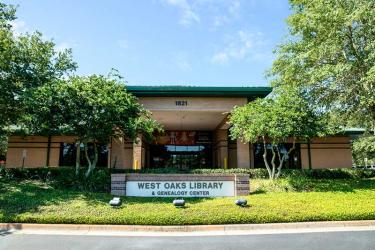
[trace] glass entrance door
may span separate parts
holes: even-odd
[[[150,149],[150,153],[151,161],[150,167],[155,168],[177,168],[181,169],[200,168],[206,168],[211,166],[211,158],[212,158],[210,145],[191,145],[187,146],[167,145],[151,145]]]

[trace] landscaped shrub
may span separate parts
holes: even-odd
[[[110,173],[109,169],[102,169],[98,168],[94,170],[93,174],[87,178],[84,177],[84,169],[82,169],[81,174],[78,176],[75,175],[75,169],[71,167],[44,167],[40,168],[0,168],[0,179],[17,180],[38,180],[44,182],[46,182],[55,188],[74,189],[74,190],[89,191],[108,192],[110,189]]]
[[[249,174],[251,179],[268,179],[268,174],[266,169],[196,169],[186,170],[170,168],[148,169],[137,170],[127,169],[119,169],[97,168],[89,178],[85,178],[83,168],[78,178],[73,167],[45,167],[43,168],[0,168],[0,179],[19,180],[39,180],[47,183],[56,188],[72,189],[75,190],[101,192],[109,192],[110,188],[110,173],[139,173],[168,174],[174,174],[178,173],[185,174]],[[279,182],[274,184],[270,183],[264,183],[263,189],[271,190],[276,189],[301,191],[305,191],[309,190],[309,185],[311,179],[358,179],[375,177],[375,171],[371,170],[347,169],[325,169],[303,170],[291,170],[285,169],[282,173],[280,179],[286,179],[288,182]]]
[[[251,179],[252,178],[267,178],[268,174],[266,170],[267,169],[246,169],[242,168],[220,169],[188,169],[166,168],[146,169],[148,168],[145,169],[138,170],[126,169],[112,169],[113,174],[114,173],[138,173],[161,174],[249,174]]]

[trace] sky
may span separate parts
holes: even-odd
[[[100,74],[107,75],[112,68],[116,68],[130,85],[183,85],[206,86],[268,86],[265,71],[271,67],[274,58],[273,51],[283,40],[287,32],[285,20],[290,13],[288,0],[101,0],[9,0],[4,2],[18,5],[17,19],[14,23],[15,32],[24,32],[41,31],[46,38],[54,41],[58,50],[72,47],[74,60],[78,63],[77,75]]]

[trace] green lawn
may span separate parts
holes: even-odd
[[[273,182],[266,180],[251,180],[251,195],[246,197],[251,205],[243,208],[234,205],[235,198],[223,198],[187,199],[187,208],[175,208],[172,204],[172,198],[123,198],[123,205],[119,208],[113,208],[108,205],[111,195],[102,193],[85,193],[68,190],[58,190],[40,182],[34,181],[23,181],[17,182],[0,180],[0,222],[49,223],[72,223],[160,225],[248,223],[288,222],[305,221],[375,219],[375,178],[370,179],[350,180],[320,180],[306,179],[302,180],[284,179]]]

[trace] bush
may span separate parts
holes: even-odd
[[[251,179],[252,178],[268,178],[268,174],[266,170],[267,169],[245,169],[241,168],[221,169],[188,169],[166,168],[156,168],[154,169],[143,169],[139,170],[125,169],[112,169],[113,174],[114,173],[137,173],[160,174],[249,174]]]
[[[357,166],[363,166],[373,164],[375,164],[375,136],[373,135],[371,136],[363,136],[358,138],[353,141],[353,155],[354,161]],[[367,163],[365,160],[367,157]]]
[[[109,192],[110,188],[110,174],[109,169],[102,169],[98,168],[93,171],[89,178],[85,178],[84,173],[84,169],[79,173],[82,173],[78,176],[75,175],[75,169],[71,167],[44,167],[40,168],[0,168],[0,179],[17,180],[38,180],[47,183],[55,188],[71,189],[76,190],[84,191],[105,192]]]
[[[168,174],[249,174],[251,179],[268,179],[268,174],[266,169],[198,169],[185,170],[170,168],[148,169],[137,170],[127,169],[120,169],[96,168],[89,178],[85,178],[83,168],[78,177],[75,174],[75,169],[72,167],[62,167],[24,168],[8,168],[0,167],[0,179],[17,180],[37,180],[48,183],[55,188],[73,189],[74,190],[100,192],[110,192],[110,173],[135,173]],[[308,188],[309,179],[359,179],[375,177],[375,171],[371,170],[347,169],[316,169],[314,170],[284,170],[281,175],[280,179],[287,179],[293,182],[293,187],[283,185],[281,189],[290,190],[294,189],[299,190]],[[267,184],[270,190],[274,189],[270,186],[275,184]],[[279,189],[279,185],[274,187]]]
[[[311,170],[305,169],[303,170],[284,170],[282,173],[281,177],[305,177],[317,179],[358,179],[375,177],[375,172],[374,170],[366,169],[313,169]]]

